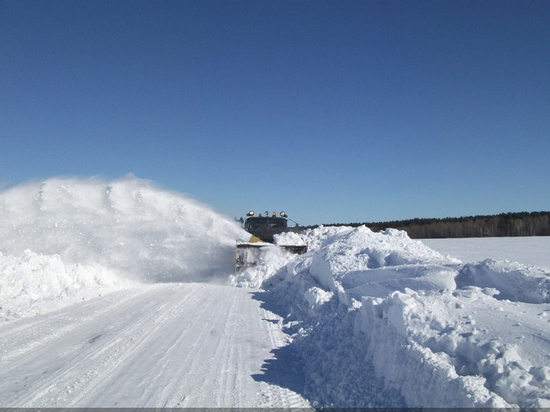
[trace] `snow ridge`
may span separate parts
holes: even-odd
[[[547,299],[550,288],[550,274],[543,269],[507,262],[486,261],[467,265],[433,251],[419,241],[409,239],[405,232],[392,230],[376,233],[365,227],[332,229],[318,228],[304,235],[304,239],[314,238],[317,248],[282,267],[276,274],[264,280],[263,285],[281,305],[293,343],[302,355],[308,372],[308,397],[325,406],[344,407],[548,407],[550,403],[548,314],[550,310]]]

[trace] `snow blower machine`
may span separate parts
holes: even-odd
[[[237,243],[236,264],[236,269],[239,273],[247,268],[257,265],[267,248],[279,248],[294,254],[304,254],[307,250],[307,245],[303,244],[300,245],[274,244],[274,235],[292,231],[288,226],[288,216],[283,210],[278,217],[274,211],[270,216],[267,211],[264,216],[260,213],[257,217],[252,209],[246,214],[247,218],[243,224],[243,228],[252,236],[248,242]]]

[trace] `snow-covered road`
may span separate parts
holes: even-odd
[[[309,405],[299,394],[263,379],[265,367],[274,356],[272,351],[286,344],[279,317],[263,308],[251,290],[204,283],[150,285],[123,290],[48,314],[0,325],[0,363],[3,368],[0,383],[0,398],[2,407],[245,407],[259,407],[273,405],[284,407],[303,407]],[[288,365],[289,374],[296,381],[296,369]],[[275,373],[284,373],[285,368],[278,367]]]

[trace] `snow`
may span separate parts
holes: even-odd
[[[0,193],[0,320],[0,407],[160,407],[164,406],[203,407],[550,407],[550,257],[547,238],[411,240],[405,232],[390,229],[377,233],[366,227],[320,227],[300,234],[290,233],[278,236],[277,244],[308,244],[308,253],[294,256],[276,247],[267,248],[258,265],[235,275],[233,258],[236,240],[246,240],[247,235],[235,222],[187,196],[164,190],[147,181],[130,176],[107,183],[101,179],[56,178],[25,184]]]
[[[424,239],[421,241],[431,248],[443,254],[452,256],[466,262],[475,262],[484,260],[488,258],[495,260],[505,260],[518,262],[524,264],[542,267],[546,269],[550,269],[550,260],[548,251],[550,250],[550,237],[509,237],[507,238],[480,238],[438,239]]]
[[[285,345],[284,335],[278,327],[278,318],[259,306],[261,302],[249,298],[248,290],[195,282],[191,283],[166,283],[129,288],[43,316],[36,316],[3,325],[2,332],[6,343],[0,346],[0,356],[2,360],[1,399],[3,405],[40,408],[80,407],[99,408],[131,407],[136,408],[174,407],[181,408],[227,406],[267,407],[274,403],[288,408],[308,406],[307,401],[289,389],[272,385],[259,377],[262,372],[262,359],[271,359],[270,349]]]

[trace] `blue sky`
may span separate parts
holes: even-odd
[[[290,217],[302,224],[358,222],[550,210],[550,1],[389,1],[246,1],[183,0],[171,1],[38,1],[0,0],[0,187],[8,188],[26,181],[58,176],[101,176],[113,180],[129,173],[191,196],[234,218],[251,210],[286,210]]]

